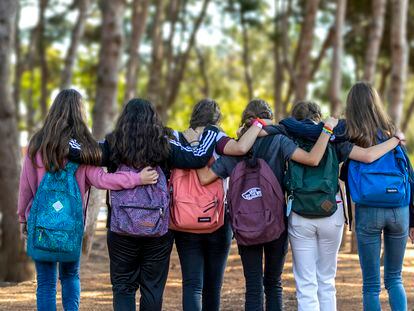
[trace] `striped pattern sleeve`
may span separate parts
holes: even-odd
[[[210,126],[205,129],[201,137],[200,143],[195,149],[190,146],[181,144],[178,140],[171,139],[170,141],[171,151],[170,149],[169,163],[172,168],[190,169],[194,168],[200,168],[205,166],[208,162],[212,156],[215,148],[217,137],[219,131],[215,126]]]

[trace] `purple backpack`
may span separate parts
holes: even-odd
[[[260,244],[272,241],[280,237],[285,230],[284,212],[285,200],[280,184],[268,164],[262,159],[253,158],[239,162],[234,169],[230,177],[230,187],[227,195],[232,228],[238,244],[246,246]]]
[[[158,166],[156,169],[159,175],[158,182],[153,185],[136,186],[136,188],[116,191],[111,191],[111,205],[110,228],[111,231],[119,234],[126,235],[144,237],[158,237],[167,233],[169,224],[169,195],[166,178],[161,169]],[[118,169],[118,171],[131,171],[137,172],[141,171],[122,165]]]

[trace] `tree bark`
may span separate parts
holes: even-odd
[[[342,76],[341,63],[343,51],[343,33],[346,10],[346,0],[337,0],[337,6],[335,20],[335,31],[333,47],[333,55],[331,71],[331,77],[330,90],[329,94],[331,105],[331,114],[335,116],[339,115],[342,109],[342,103],[340,97],[342,81]]]
[[[404,99],[404,94],[407,74],[408,58],[408,50],[406,34],[407,22],[408,0],[392,0],[391,3],[392,7],[391,14],[392,17],[391,22],[391,62],[392,66],[391,68],[390,101],[388,112],[397,126],[399,126],[401,121]]]
[[[297,76],[295,90],[295,95],[296,101],[299,100],[306,99],[308,82],[309,82],[310,73],[310,54],[312,49],[316,16],[320,0],[306,0],[305,16],[304,21],[301,28],[301,32],[298,45],[297,62]]]
[[[103,0],[101,3],[102,19],[103,17],[101,32],[101,46],[99,58],[97,77],[97,84],[95,104],[92,115],[93,117],[93,134],[96,139],[103,139],[111,129],[116,116],[117,110],[118,77],[122,50],[123,38],[123,30],[122,26],[125,7],[125,0]],[[104,204],[104,199],[103,192],[99,192],[94,189],[91,194],[91,203],[88,209],[83,246],[83,252],[87,257],[91,250],[97,217],[100,209]]]
[[[39,0],[39,30],[38,45],[39,61],[41,72],[41,94],[40,103],[42,118],[46,117],[48,106],[47,108],[48,96],[48,75],[47,52],[47,44],[45,38],[45,12],[48,4],[48,0]]]
[[[391,65],[384,65],[381,70],[381,77],[378,91],[381,97],[384,98],[386,93],[387,83],[388,77],[390,76],[391,70]]]
[[[275,0],[274,33],[273,51],[274,55],[274,72],[273,76],[274,100],[274,118],[277,123],[282,117],[282,110],[283,112],[282,103],[282,97],[283,75],[283,66],[281,56],[281,42],[282,38],[281,31],[281,15],[278,9],[279,5],[279,1]]]
[[[19,145],[19,138],[16,121],[15,112],[15,107],[12,100],[10,87],[10,56],[12,52],[14,29],[17,7],[17,1],[13,0],[0,0],[0,94],[3,94],[0,98],[0,139],[2,143],[2,147],[0,150],[0,183],[3,194],[0,197],[0,268],[0,281],[18,282],[32,278],[32,271],[27,257],[24,251],[24,244],[19,235],[19,224],[16,216],[17,196],[18,195],[20,158]]]
[[[242,48],[243,46],[242,54],[244,73],[247,90],[248,97],[248,101],[252,99],[254,95],[252,94],[254,93],[253,88],[253,81],[251,69],[250,59],[250,55],[249,38],[248,31],[245,19],[244,13],[241,7],[240,12],[240,22],[242,30]]]
[[[15,32],[14,40],[15,62],[16,62],[15,67],[14,75],[13,90],[13,98],[15,106],[15,112],[17,125],[19,125],[20,117],[20,101],[21,81],[23,70],[22,57],[20,39],[20,31],[19,27],[20,15],[21,6],[19,1],[15,4],[17,5],[15,21],[14,28],[14,34]]]
[[[210,88],[208,75],[207,68],[205,63],[205,59],[200,49],[196,47],[197,48],[195,48],[198,60],[198,63],[203,83],[201,90],[202,93],[205,98],[208,98],[210,93]]]
[[[61,76],[61,84],[60,89],[66,89],[70,87],[72,83],[73,69],[75,62],[76,58],[76,54],[82,37],[83,36],[86,22],[88,11],[90,4],[90,0],[78,0],[79,13],[72,32],[70,45],[68,49],[66,54],[64,66]]]
[[[149,72],[150,75],[147,88],[147,93],[148,97],[153,103],[156,107],[160,108],[163,103],[161,94],[162,88],[161,84],[162,78],[163,52],[163,34],[164,6],[164,2],[161,0],[155,0],[156,11],[152,25],[151,38],[152,36],[152,43],[151,62]]]
[[[409,107],[405,115],[404,121],[402,123],[401,130],[404,132],[406,132],[408,129],[409,124],[412,117],[412,115],[414,112],[414,98],[413,98],[410,103]]]
[[[375,74],[377,61],[381,43],[383,33],[384,25],[386,2],[386,0],[372,0],[372,16],[367,48],[365,58],[365,65],[364,69],[363,80],[374,83]]]
[[[204,0],[200,13],[195,22],[188,42],[186,50],[180,55],[172,81],[168,88],[168,96],[166,101],[166,105],[163,110],[164,115],[167,111],[173,104],[179,92],[181,82],[182,82],[187,63],[192,49],[195,43],[196,36],[199,29],[205,17],[210,0]]]
[[[321,64],[325,56],[327,51],[331,45],[332,45],[335,34],[335,28],[331,27],[324,41],[316,59],[314,60],[310,76],[309,81],[312,81],[315,76],[317,71],[318,71]]]
[[[124,103],[136,96],[137,92],[137,85],[140,62],[139,54],[139,50],[141,39],[144,33],[148,14],[149,0],[134,0],[133,4],[132,27],[132,31],[129,49],[129,57],[127,62],[126,83],[126,87],[124,97]]]

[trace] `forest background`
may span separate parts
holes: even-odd
[[[29,137],[38,129],[54,97],[60,89],[72,87],[80,91],[88,108],[89,123],[96,139],[101,139],[112,129],[114,120],[128,99],[137,96],[151,99],[165,122],[175,129],[182,130],[187,127],[193,105],[202,98],[209,97],[219,102],[223,115],[222,128],[233,137],[240,121],[240,114],[250,98],[259,97],[268,101],[274,108],[276,121],[288,115],[293,103],[299,99],[310,99],[321,105],[325,115],[340,115],[344,108],[347,93],[352,84],[361,80],[369,81],[377,88],[393,120],[407,134],[409,150],[414,140],[414,127],[411,120],[414,109],[414,55],[409,49],[414,46],[414,1],[403,0],[136,0],[0,0],[0,162],[0,281],[16,282],[32,278],[32,269],[24,253],[24,246],[19,238],[17,218],[15,214],[21,158],[21,148],[25,146]],[[97,215],[102,202],[98,191],[94,193],[88,219],[84,244],[84,254],[90,253]]]

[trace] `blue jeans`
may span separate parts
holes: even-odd
[[[279,311],[283,310],[283,301],[282,297],[283,291],[281,277],[288,248],[287,231],[285,231],[279,238],[273,241],[263,244],[248,246],[238,245],[242,263],[246,286],[245,301],[245,311],[262,311],[264,305],[263,300],[263,294],[266,296],[265,311]],[[263,265],[263,256],[264,258],[264,268]]]
[[[212,233],[206,234],[199,234],[180,232],[175,232],[175,237],[177,250],[180,260],[183,283],[183,310],[186,311],[218,311],[220,308],[220,296],[227,259],[231,244],[232,234],[230,224],[226,221],[223,227]]]
[[[59,263],[53,262],[49,262],[35,261],[35,264],[37,276],[37,310],[44,311],[56,311],[56,298],[57,276],[57,266],[59,266],[59,278],[61,282],[62,292],[62,303],[65,311],[69,311],[78,310],[80,302],[80,291],[81,291],[79,274],[80,264],[79,260],[75,262],[63,262]]]
[[[408,207],[396,208],[377,208],[373,207],[357,206],[356,211],[356,233],[358,244],[358,250],[363,279],[363,303],[365,311],[379,311],[381,308],[379,296],[381,291],[380,268],[381,234],[384,233],[384,283],[389,295],[389,303],[392,311],[403,311],[407,310],[407,300],[405,291],[402,280],[402,267],[408,234],[409,224],[409,211]]]

